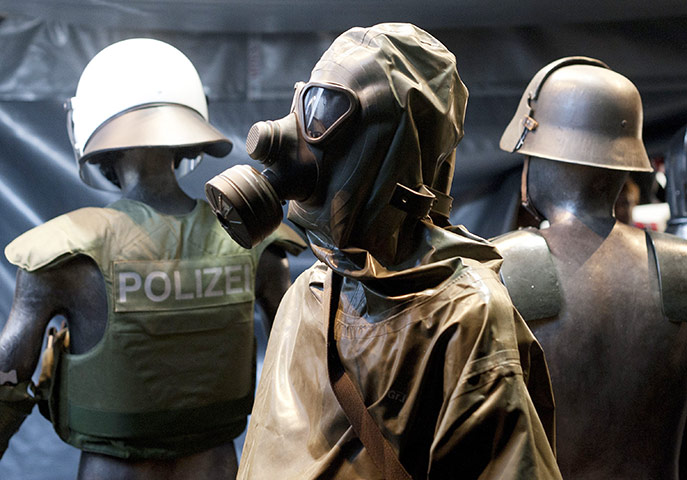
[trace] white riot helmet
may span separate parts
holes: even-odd
[[[201,81],[195,67],[185,55],[170,45],[154,39],[136,38],[117,42],[100,51],[86,66],[79,80],[75,96],[68,101],[68,130],[82,180],[89,185],[104,190],[116,190],[115,186],[106,179],[98,165],[104,154],[133,147],[177,147],[185,158],[178,164],[178,175],[185,175],[198,165],[203,151],[218,158],[227,155],[232,147],[231,142],[208,122],[207,102]]]

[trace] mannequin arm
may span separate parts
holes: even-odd
[[[79,255],[55,267],[29,272],[19,268],[17,275],[13,303],[9,316],[0,336],[0,457],[6,448],[10,437],[17,431],[25,418],[31,411],[35,402],[28,392],[33,374],[39,361],[45,330],[51,319],[62,314],[70,323],[70,328],[78,331],[80,338],[94,337],[88,342],[93,345],[102,333],[102,329],[106,319],[106,300],[99,270],[91,259]]]
[[[281,299],[291,283],[290,276],[289,264],[284,250],[278,247],[270,245],[262,254],[259,261],[256,276],[256,301],[262,310],[265,324],[265,330],[269,334]]]
[[[10,438],[19,428],[35,404],[34,400],[29,394],[30,379],[39,358],[44,331],[53,313],[48,301],[50,297],[50,275],[35,274],[19,269],[17,275],[14,299],[10,314],[0,337],[0,374],[4,384],[0,386],[0,458],[6,449]]]
[[[30,379],[37,365],[40,353],[44,331],[51,318],[61,313],[61,306],[63,302],[57,293],[64,288],[56,288],[59,284],[59,269],[31,273],[19,268],[17,275],[13,305],[6,323],[0,337],[0,372],[11,375],[11,371],[16,371],[17,382],[22,382]]]

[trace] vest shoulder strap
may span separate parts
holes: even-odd
[[[31,229],[13,240],[5,249],[5,254],[9,262],[28,271],[34,271],[50,265],[54,265],[75,255],[97,251],[106,236],[113,232],[112,225],[122,221],[126,214],[107,208],[86,207],[61,215]]]

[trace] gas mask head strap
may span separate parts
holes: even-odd
[[[592,58],[578,56],[576,57],[567,57],[551,63],[547,68],[539,72],[539,81],[533,86],[534,88],[528,93],[527,102],[528,111],[522,121],[523,127],[522,133],[518,141],[513,150],[515,152],[521,148],[528,133],[537,128],[538,123],[534,118],[534,108],[531,103],[537,100],[545,81],[550,77],[552,73],[561,68],[573,65],[589,65],[609,69],[608,65],[603,62]]]
[[[435,211],[447,217],[450,212],[451,197],[441,194],[443,198],[439,198],[435,192],[425,185],[421,185],[418,192],[399,183],[397,183],[391,197],[390,204],[395,207],[405,212],[412,217],[420,219],[429,216],[430,211]]]

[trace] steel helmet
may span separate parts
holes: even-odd
[[[135,147],[177,147],[184,150],[182,155],[195,158],[185,158],[178,166],[178,174],[182,175],[192,170],[198,163],[202,152],[219,157],[227,155],[232,147],[231,142],[208,122],[207,102],[201,81],[195,67],[185,55],[169,44],[149,38],[134,38],[115,43],[100,51],[86,66],[79,80],[75,96],[67,102],[68,116],[68,130],[82,180],[93,187],[109,190],[116,188],[101,174],[98,163],[104,153]]]
[[[642,138],[643,111],[641,99],[637,88],[625,77],[613,71],[601,61],[585,57],[566,57],[551,63],[539,71],[530,82],[521,99],[515,115],[501,137],[500,148],[506,151],[571,163],[628,171],[653,171]]]

